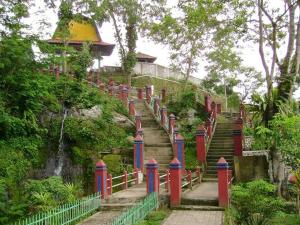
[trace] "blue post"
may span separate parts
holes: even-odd
[[[159,189],[159,179],[158,168],[158,164],[155,159],[151,159],[146,165],[147,175],[146,179],[147,187],[147,192],[148,194],[154,192],[158,193]]]

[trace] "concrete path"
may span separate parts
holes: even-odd
[[[223,223],[223,212],[219,211],[196,211],[188,210],[190,211],[184,210],[174,210],[176,211],[172,211],[171,215],[167,218],[163,225],[181,225],[185,224],[192,225],[222,225]]]
[[[216,182],[202,182],[201,184],[196,187],[192,190],[190,190],[184,193],[182,196],[183,199],[200,200],[217,200],[218,198],[218,183]]]

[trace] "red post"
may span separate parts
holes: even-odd
[[[242,156],[243,152],[242,139],[243,139],[242,130],[241,130],[239,125],[236,124],[234,129],[233,131],[234,147],[234,155],[237,156]]]
[[[144,93],[143,95],[143,90],[144,89],[141,88],[137,89],[138,93],[137,91],[138,98],[139,100],[143,100],[144,96],[143,97]]]
[[[196,171],[196,175],[198,178],[198,182],[201,183],[201,172],[200,168],[197,168]]]
[[[192,173],[189,169],[189,171],[187,171],[187,180],[189,183],[189,188],[192,189]]]
[[[134,141],[134,169],[137,169],[143,171],[144,161],[144,142],[141,136],[139,135],[137,135]]]
[[[151,87],[149,84],[146,88],[146,100],[149,105],[151,101],[151,94],[152,96],[151,91]]]
[[[166,90],[164,87],[161,91],[161,93],[162,101],[165,102],[166,100]]]
[[[159,179],[158,168],[158,164],[155,159],[150,159],[146,165],[147,175],[146,179],[147,191],[148,194],[154,192],[158,193],[159,191]]]
[[[201,126],[198,127],[196,134],[196,142],[197,156],[197,160],[200,162],[205,163],[206,161],[206,151],[205,134],[205,129],[202,124]]]
[[[135,117],[136,131],[137,131],[142,128],[141,121],[141,116],[140,115],[136,115]]]
[[[158,109],[160,105],[160,99],[159,98],[155,98],[154,103],[154,114],[157,115],[158,113]]]
[[[181,164],[182,171],[185,171],[185,151],[184,138],[179,134],[177,134],[175,138],[175,156],[179,161]]]
[[[217,114],[216,103],[213,101],[211,104],[212,116],[215,120],[217,116]]]
[[[129,103],[129,115],[131,116],[135,116],[135,105],[134,100],[130,100]]]
[[[206,128],[208,137],[211,138],[212,136],[212,127],[211,120],[209,119],[207,119],[205,123]]]
[[[205,97],[205,106],[206,112],[211,112],[211,96],[207,95]]]
[[[176,158],[174,158],[170,164],[169,166],[170,172],[170,206],[173,207],[179,206],[181,203],[182,184],[181,177],[181,166],[180,161]]]
[[[170,178],[170,174],[169,170],[166,170],[165,184],[165,188],[166,192],[169,192],[169,188]]]
[[[95,179],[95,192],[101,192],[101,198],[104,199],[106,198],[107,194],[107,171],[106,164],[101,160],[96,164]]]
[[[217,105],[217,114],[221,114],[222,112],[222,106],[219,102]]]
[[[218,177],[218,187],[219,205],[221,207],[228,207],[229,205],[229,194],[228,175],[228,164],[226,160],[222,157],[221,157],[217,163]]]
[[[175,126],[176,118],[174,114],[170,114],[169,117],[169,134],[172,134]]]
[[[167,108],[166,107],[162,107],[161,110],[161,124],[163,127],[166,122],[167,114]]]
[[[128,175],[127,171],[124,171],[123,181],[124,183],[123,188],[124,190],[128,189]]]
[[[112,189],[112,176],[113,175],[109,174],[107,176],[107,183],[108,195],[112,195],[113,190]]]
[[[143,138],[144,133],[143,135],[143,129],[141,128],[137,130],[136,135],[139,135]]]

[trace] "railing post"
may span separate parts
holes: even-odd
[[[139,135],[137,135],[134,141],[134,169],[137,169],[143,171],[144,161],[144,142],[141,136]]]
[[[101,198],[104,199],[106,198],[107,194],[107,171],[106,164],[101,160],[96,164],[95,179],[95,192],[101,192]]]
[[[143,89],[142,88],[138,88],[137,90],[137,94],[138,100],[143,100],[144,96],[143,95]]]
[[[157,115],[158,114],[158,110],[160,103],[160,99],[159,98],[155,98],[154,103],[154,114]]]
[[[187,177],[189,184],[189,188],[192,189],[192,173],[189,169],[189,171],[187,171]]]
[[[151,101],[151,85],[147,85],[149,86],[146,86],[146,100],[149,105]]]
[[[169,186],[170,178],[170,174],[169,170],[166,170],[165,184],[165,188],[166,192],[169,192]]]
[[[242,134],[242,130],[241,130],[239,125],[237,124],[236,124],[234,129],[233,131],[234,147],[234,155],[237,156],[242,156],[243,152],[242,140],[243,138]]]
[[[221,157],[217,163],[218,177],[218,190],[219,206],[222,207],[228,207],[229,205],[229,194],[228,175],[228,164],[226,160],[222,157]]]
[[[217,106],[217,114],[221,114],[222,112],[222,107],[221,103],[218,103]]]
[[[122,94],[122,100],[123,104],[127,109],[128,105],[128,88],[124,86],[123,85]]]
[[[214,119],[215,120],[217,116],[216,103],[213,101],[211,104],[212,116]]]
[[[141,125],[142,127],[141,122],[141,116],[140,115],[136,115],[135,117],[136,131],[137,131],[142,128]]]
[[[135,104],[134,100],[130,100],[129,103],[129,115],[131,116],[135,116]]]
[[[126,171],[124,171],[124,175],[123,180],[124,183],[123,188],[124,190],[128,189],[128,172]]]
[[[166,100],[166,90],[164,87],[161,91],[161,94],[162,102],[165,102]]]
[[[181,177],[181,166],[180,161],[176,158],[174,158],[170,164],[169,166],[170,172],[170,206],[173,207],[179,206],[181,203],[182,184]]]
[[[112,195],[112,175],[111,174],[107,174],[107,183],[108,195]]]
[[[201,183],[201,170],[202,169],[198,168],[196,170],[196,175],[198,178],[198,182]]]
[[[159,191],[159,183],[158,164],[155,159],[150,159],[146,165],[147,175],[146,180],[147,188],[147,192],[148,194],[154,192],[158,193]]]
[[[206,128],[208,137],[211,138],[212,134],[212,127],[211,120],[209,119],[207,119],[205,123]]]
[[[139,179],[138,181],[139,177],[139,171],[136,167],[136,169],[134,169],[134,173],[135,183],[136,185],[139,184]]]
[[[170,114],[169,117],[169,134],[172,134],[175,126],[176,118],[174,114]]]
[[[199,126],[196,132],[196,141],[197,157],[198,161],[204,163],[206,162],[206,151],[205,134],[205,129],[202,124],[201,126]]]
[[[55,74],[56,80],[59,80],[60,78],[60,72],[59,67],[56,67],[55,70]]]
[[[175,156],[179,161],[181,164],[182,171],[185,171],[185,151],[184,138],[179,134],[177,134],[175,138]]]
[[[162,107],[161,110],[161,124],[163,127],[166,122],[167,112],[167,108],[166,107]]]
[[[207,95],[205,97],[205,106],[206,112],[211,112],[211,96]]]

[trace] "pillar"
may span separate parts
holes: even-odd
[[[200,162],[205,163],[206,161],[206,146],[205,133],[205,129],[202,124],[201,126],[199,126],[196,132],[196,142],[197,156],[197,160]]]
[[[186,170],[185,169],[185,153],[184,138],[179,134],[178,133],[175,137],[175,156],[179,161],[181,164],[182,171]]]
[[[170,206],[173,207],[179,206],[181,203],[182,184],[181,177],[181,166],[180,161],[176,158],[174,158],[171,162],[169,166],[170,176]]]
[[[147,175],[146,179],[147,191],[148,194],[154,192],[158,193],[159,189],[159,183],[158,164],[155,159],[150,159],[146,165],[146,171]]]
[[[210,119],[207,119],[205,123],[206,128],[208,137],[211,138],[212,134],[212,124]]]
[[[131,116],[135,116],[135,105],[134,100],[130,100],[129,103],[129,115]]]
[[[146,88],[146,100],[149,105],[151,101],[151,85],[148,85]]]
[[[138,89],[137,90],[137,96],[139,100],[143,100],[143,90],[144,89],[140,88]]]
[[[134,169],[141,170],[143,173],[144,159],[144,142],[142,137],[138,134],[134,140]]]
[[[205,106],[206,112],[211,112],[211,96],[207,95],[205,97]]]
[[[221,103],[218,103],[217,106],[217,114],[221,114],[222,112],[222,107]]]
[[[101,192],[101,197],[102,199],[106,198],[107,194],[107,171],[106,164],[101,160],[96,164],[95,179],[95,192]]]
[[[164,87],[161,91],[161,98],[164,103],[166,100],[166,90]]]
[[[141,121],[141,116],[140,115],[136,115],[135,117],[136,131],[137,131],[142,128]]]
[[[166,107],[162,107],[161,110],[161,124],[163,127],[166,122],[167,114],[167,108]]]
[[[242,151],[243,153],[242,138],[243,140],[242,131],[240,128],[238,124],[236,124],[234,129],[233,131],[234,147],[234,155],[237,156],[241,156],[243,155]]]
[[[176,118],[174,114],[170,114],[169,117],[169,134],[172,134],[175,126]]]
[[[229,205],[229,194],[228,175],[228,164],[226,160],[222,157],[221,157],[217,163],[218,182],[218,192],[219,206],[222,207],[228,207]]]
[[[158,110],[160,105],[160,99],[159,98],[155,98],[154,101],[154,114],[157,115],[158,114]]]

